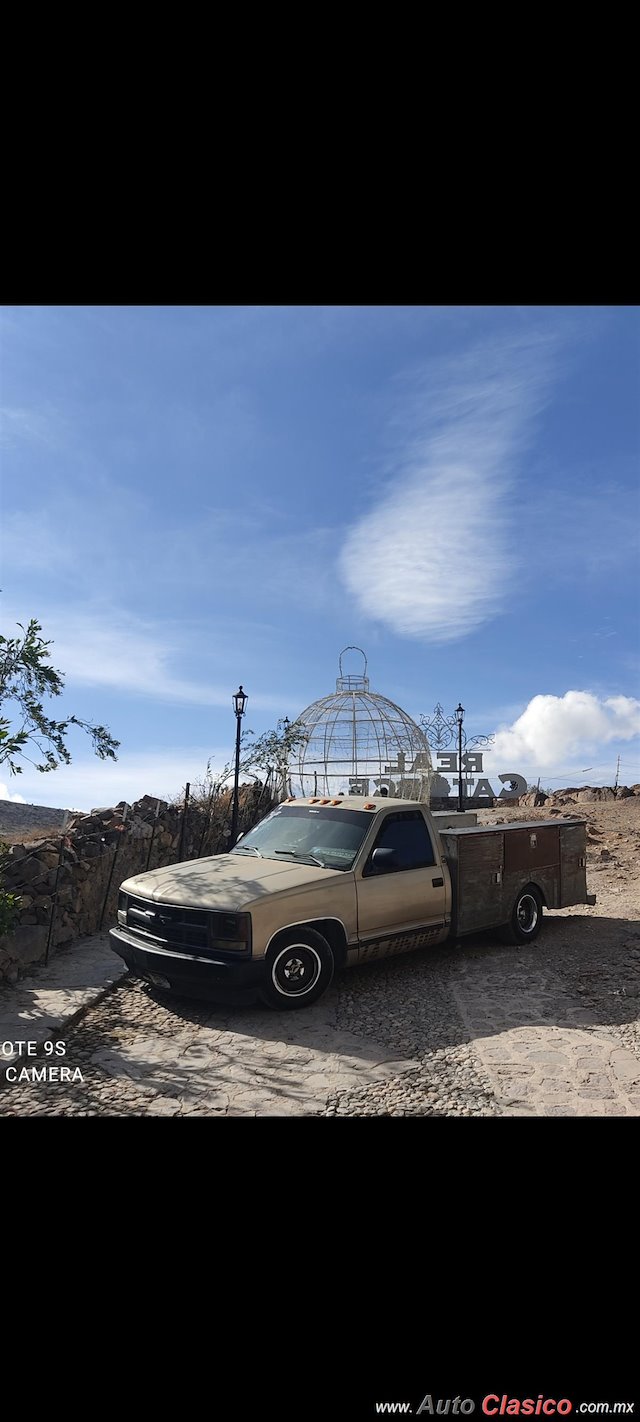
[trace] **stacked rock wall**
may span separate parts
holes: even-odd
[[[224,852],[229,841],[231,817],[231,791],[226,791],[209,806],[192,802],[184,815],[183,809],[146,794],[132,805],[121,802],[116,806],[73,815],[61,834],[50,835],[40,841],[13,845],[2,859],[2,889],[20,897],[18,916],[13,930],[0,938],[0,980],[16,981],[27,969],[77,939],[115,924],[119,883],[135,873]],[[273,802],[261,785],[240,787],[238,833],[245,832],[268,812]]]

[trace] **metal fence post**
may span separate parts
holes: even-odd
[[[116,842],[115,850],[111,865],[108,881],[98,928],[98,932],[102,931],[104,917],[108,898],[111,886],[115,867],[125,826],[129,805],[125,805],[123,813],[121,825],[117,827],[118,833],[118,839]]]
[[[149,871],[151,856],[159,813],[160,800],[157,799],[155,816],[154,817],[147,858],[145,872]]]
[[[190,790],[190,783],[186,782],[186,787],[179,843],[178,862],[182,862],[182,856],[184,843],[186,820]]]
[[[66,844],[66,837],[64,833],[68,819],[69,812],[65,810],[62,825],[62,835],[54,884],[53,896],[47,941],[44,961],[45,967],[48,963],[49,954],[57,906],[57,898],[59,874],[63,859],[64,851]]]

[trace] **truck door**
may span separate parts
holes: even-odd
[[[414,946],[444,936],[446,898],[445,877],[437,859],[428,826],[422,813],[418,809],[393,812],[386,815],[362,868],[356,872],[356,884],[358,915],[358,936],[361,943],[387,940],[384,952],[402,951],[412,945],[412,934],[416,934]],[[379,869],[372,862],[375,849],[393,850],[393,865]],[[361,952],[360,957],[373,956],[370,952]],[[416,932],[421,929],[428,930],[424,935]]]

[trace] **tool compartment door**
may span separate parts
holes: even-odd
[[[456,927],[458,933],[465,933],[496,925],[504,921],[503,896],[504,856],[504,834],[500,831],[490,833],[485,830],[476,835],[460,833],[458,840]]]
[[[519,891],[530,881],[540,886],[548,908],[559,907],[560,869],[560,834],[558,825],[529,823],[524,825],[505,826],[504,895],[508,918]]]
[[[582,822],[562,826],[560,834],[560,885],[559,908],[578,903],[586,903],[586,824]]]

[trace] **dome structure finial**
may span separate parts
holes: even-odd
[[[362,690],[369,691],[369,680],[366,674],[367,670],[367,659],[364,650],[352,644],[342,649],[339,658],[339,675],[336,681],[336,692]],[[342,659],[345,653],[350,651],[358,652],[362,656],[364,664],[362,675],[344,675]]]
[[[305,732],[304,743],[299,755],[296,792],[305,795],[387,795],[391,797],[428,801],[432,768],[428,741],[420,727],[397,704],[370,690],[366,655],[361,648],[352,645],[342,649],[335,694],[324,697],[305,708],[297,719]],[[363,669],[359,675],[345,672],[343,664],[345,653],[354,651],[363,658]]]

